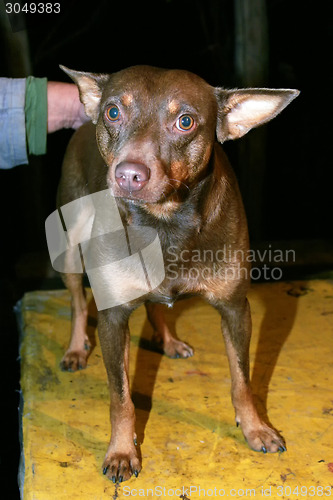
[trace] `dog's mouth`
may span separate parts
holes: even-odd
[[[162,219],[166,220],[170,219],[179,208],[182,202],[180,198],[177,193],[173,192],[167,196],[163,192],[159,199],[140,198],[132,196],[132,197],[126,196],[128,197],[121,196],[120,198],[125,201],[127,204],[142,208],[146,212],[158,219]]]
[[[137,191],[125,191],[116,187],[113,182],[113,185],[110,185],[114,196],[128,201],[134,203],[141,205],[151,204],[158,205],[166,204],[172,202],[180,202],[181,198],[179,194],[175,188],[159,190],[159,192],[154,191],[146,189],[139,192]]]

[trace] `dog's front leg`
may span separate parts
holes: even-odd
[[[130,478],[133,473],[136,477],[141,469],[135,445],[135,413],[134,406],[130,397],[129,380],[129,338],[128,319],[131,312],[128,308],[117,307],[98,312],[98,330],[104,362],[108,377],[110,394],[111,440],[103,464],[103,473],[114,482],[121,482]]]
[[[270,452],[285,451],[285,444],[283,438],[274,430],[265,423],[259,416],[253,400],[249,377],[249,349],[251,334],[251,321],[250,308],[247,299],[243,299],[235,304],[220,304],[218,308],[220,310],[222,318],[222,329],[225,341],[232,381],[232,401],[235,409],[237,425],[241,426],[244,436],[250,447],[256,451]]]

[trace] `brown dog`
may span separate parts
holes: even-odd
[[[284,439],[260,419],[254,404],[249,381],[249,347],[251,332],[250,308],[246,297],[249,284],[248,241],[247,223],[236,178],[219,143],[241,137],[251,129],[272,119],[298,95],[298,90],[282,89],[252,89],[230,90],[212,87],[199,77],[186,71],[161,69],[138,65],[111,75],[85,73],[62,68],[77,83],[86,112],[92,121],[84,125],[74,134],[65,156],[58,198],[59,207],[85,196],[108,189],[113,191],[124,228],[145,226],[156,230],[163,253],[165,276],[159,285],[142,296],[122,304],[98,310],[98,331],[110,388],[112,434],[103,466],[104,472],[113,482],[127,480],[133,473],[137,476],[141,468],[136,448],[135,415],[129,387],[129,340],[128,319],[133,310],[146,302],[148,317],[159,337],[163,339],[164,352],[170,357],[188,357],[194,353],[190,347],[172,336],[163,318],[163,304],[172,305],[178,298],[193,294],[202,296],[221,313],[223,331],[232,379],[232,397],[236,418],[250,447],[257,451],[270,452],[285,451]],[[81,274],[64,274],[64,281],[72,296],[73,319],[70,345],[61,363],[62,369],[71,371],[86,367],[90,346],[86,332],[87,309]],[[84,209],[73,223],[74,233],[87,226]],[[94,250],[102,262],[109,249],[104,239]],[[122,286],[115,273],[111,274],[105,266],[105,284],[113,281]],[[226,248],[228,253],[224,260],[213,257]],[[133,286],[128,275],[127,287]],[[69,251],[66,259],[72,259]]]

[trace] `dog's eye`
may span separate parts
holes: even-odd
[[[177,129],[183,131],[189,131],[194,125],[194,119],[189,115],[183,115],[177,120],[176,125]]]
[[[112,122],[115,122],[119,120],[120,116],[120,112],[119,108],[115,105],[112,105],[107,108],[105,113],[108,120]]]

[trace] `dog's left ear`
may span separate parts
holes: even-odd
[[[269,121],[279,114],[291,101],[299,95],[299,91],[292,89],[276,89],[256,88],[232,90],[227,90],[220,88],[215,88],[215,93],[218,104],[218,113],[216,133],[218,141],[222,143],[227,140],[240,138],[253,128],[265,123]]]
[[[64,66],[60,65],[60,67],[77,85],[79,89],[80,99],[84,106],[86,115],[91,118],[92,122],[96,125],[99,113],[99,107],[103,89],[105,84],[110,76],[103,74],[96,74],[72,70]]]

